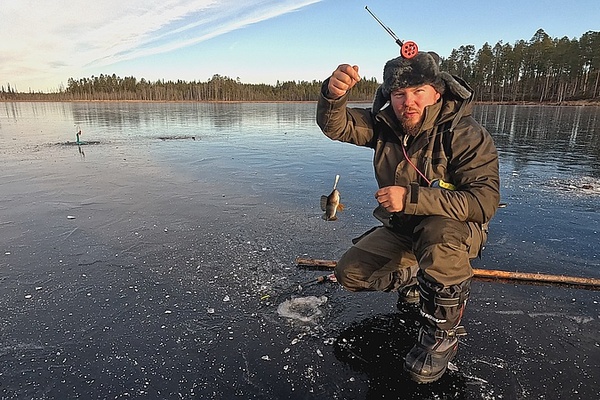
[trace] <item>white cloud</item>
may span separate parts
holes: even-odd
[[[100,66],[186,47],[251,24],[256,23],[296,10],[321,0],[307,0],[301,1],[253,0],[241,2],[237,0],[58,0],[52,2],[29,0],[2,0],[0,9],[0,80],[11,82],[31,82],[60,74],[74,75],[85,66]]]

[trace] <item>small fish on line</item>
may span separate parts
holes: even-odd
[[[327,221],[334,221],[338,219],[336,215],[337,211],[343,211],[344,205],[340,203],[340,193],[337,189],[337,185],[339,180],[339,175],[336,175],[334,184],[332,192],[329,196],[322,195],[320,203],[321,204],[321,208],[324,213],[322,218]]]

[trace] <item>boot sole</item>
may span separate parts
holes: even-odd
[[[425,384],[432,383],[440,379],[444,374],[447,370],[447,363],[445,368],[443,368],[440,372],[435,375],[422,375],[415,372],[407,368],[406,364],[404,364],[404,368],[409,374],[412,380],[418,384]],[[448,363],[453,360],[457,353],[457,349],[453,350],[449,359],[448,358]]]
[[[407,371],[409,374],[412,380],[418,384],[427,384],[432,383],[440,379],[446,371],[448,369],[446,368],[445,367],[442,371],[435,375],[431,376],[427,376],[421,375],[409,370]]]

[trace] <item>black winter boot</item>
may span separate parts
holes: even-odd
[[[413,380],[418,383],[430,383],[439,379],[445,372],[450,361],[455,357],[458,347],[458,336],[467,335],[463,327],[459,327],[446,331],[437,329],[431,325],[426,325],[420,329],[419,334],[418,343],[410,350],[405,359],[405,367]]]
[[[446,287],[425,280],[421,273],[418,278],[419,282],[421,314],[425,319],[419,332],[418,343],[410,350],[405,359],[405,368],[416,383],[429,383],[438,380],[445,372],[449,363],[457,353],[458,343],[458,337],[466,334],[464,328],[459,325],[469,293],[470,280],[465,281],[460,284]]]

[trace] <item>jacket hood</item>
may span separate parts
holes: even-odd
[[[439,123],[444,123],[452,119],[450,129],[452,132],[462,117],[470,115],[472,110],[472,104],[474,96],[474,91],[462,78],[443,72],[444,80],[446,82],[447,88],[446,92],[443,97],[444,101],[442,109],[440,112]]]

